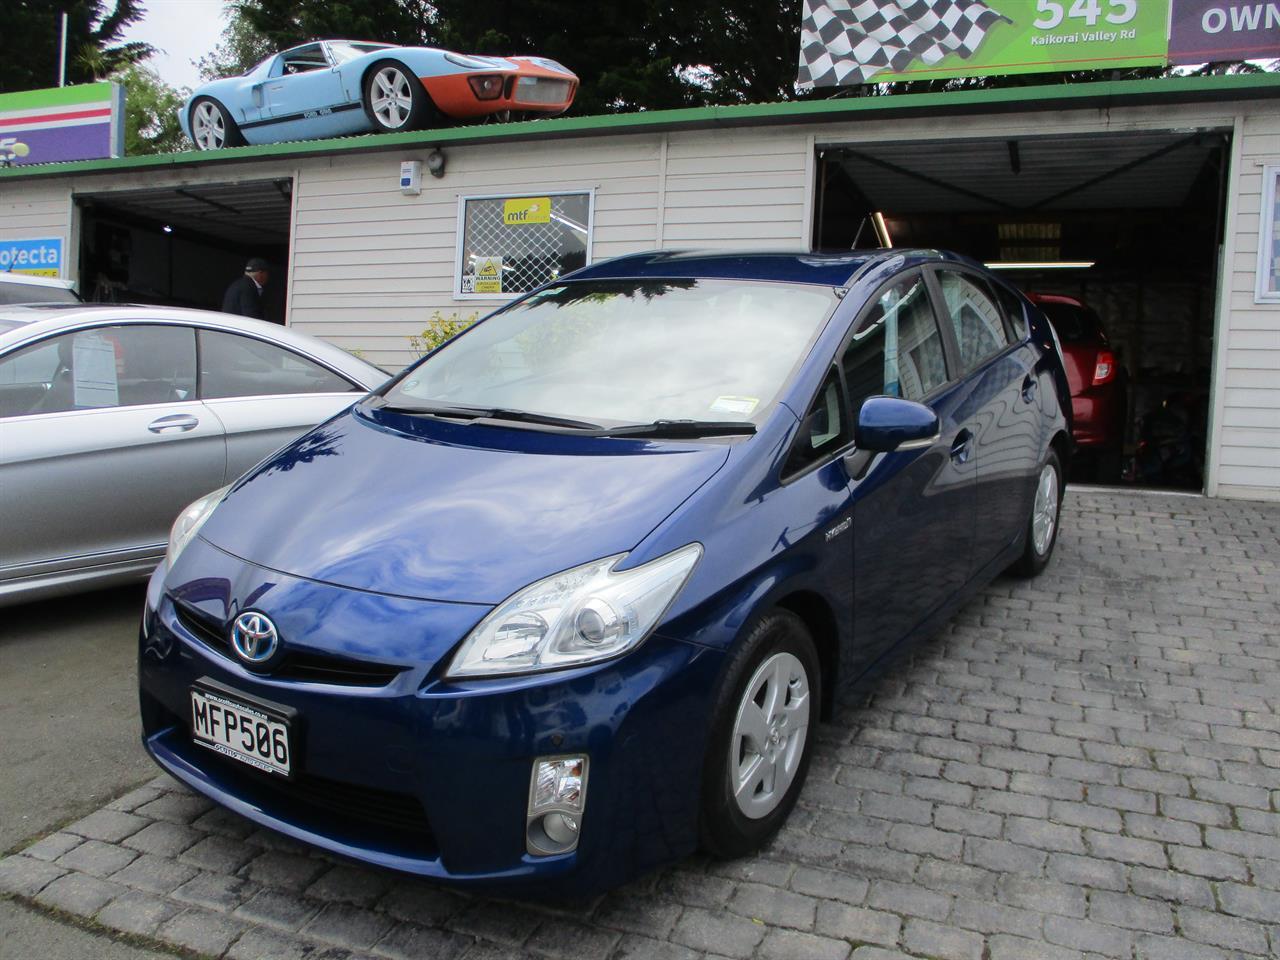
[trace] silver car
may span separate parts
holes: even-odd
[[[387,378],[387,373],[334,346],[269,323],[209,312],[148,307],[50,304],[0,307],[0,606],[145,577],[163,556],[171,523],[189,502],[231,481],[275,449],[337,413]]]

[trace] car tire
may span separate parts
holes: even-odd
[[[1013,575],[1025,578],[1035,577],[1041,573],[1051,558],[1058,536],[1063,495],[1063,470],[1057,452],[1051,448],[1038,474],[1030,512],[1024,534],[1024,549],[1021,556],[1009,570]]]
[[[731,653],[713,712],[703,776],[699,830],[702,848],[716,857],[740,857],[758,848],[780,828],[794,806],[807,774],[821,699],[821,676],[816,648],[802,620],[786,610],[772,610],[754,621]]]
[[[434,109],[429,96],[420,80],[400,61],[384,60],[374,63],[368,70],[364,79],[362,100],[365,113],[376,132],[399,132],[422,129],[430,125]]]
[[[199,97],[193,101],[188,119],[193,141],[199,150],[213,150],[244,145],[245,140],[239,128],[225,107],[215,99],[208,97]]]

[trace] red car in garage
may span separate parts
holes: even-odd
[[[1028,293],[1027,297],[1050,319],[1060,341],[1070,390],[1073,414],[1072,434],[1082,460],[1090,461],[1096,470],[1097,479],[1108,482],[1118,479],[1126,425],[1127,395],[1125,372],[1119,365],[1096,312],[1076,298],[1057,294]]]

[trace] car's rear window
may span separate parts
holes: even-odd
[[[1058,302],[1042,302],[1037,305],[1048,317],[1053,324],[1060,340],[1064,343],[1085,343],[1097,341],[1102,337],[1100,320],[1097,315],[1091,308]]]

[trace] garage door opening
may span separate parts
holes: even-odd
[[[172,188],[115,191],[75,195],[80,226],[79,265],[80,289],[84,298],[99,302],[144,303],[218,310],[228,285],[243,274],[248,257],[261,257],[270,264],[270,278],[262,294],[263,319],[284,324],[290,234],[292,181],[289,177],[260,181],[194,185]]]
[[[1072,480],[1200,490],[1203,485],[1219,255],[1224,228],[1224,197],[1230,138],[1224,130],[1185,131],[864,145],[834,144],[820,148],[815,203],[813,247],[831,250],[885,246],[951,249],[992,265],[1021,290],[1038,295],[1065,342],[1065,351],[1077,357],[1073,386],[1078,423],[1091,423],[1095,435],[1074,462]],[[1089,330],[1100,323],[1107,343],[1095,343]]]

